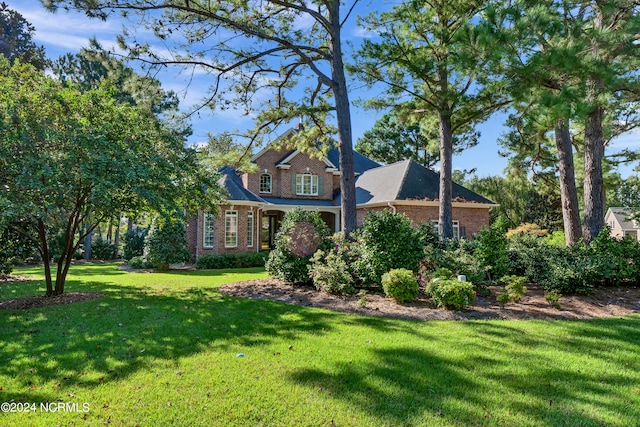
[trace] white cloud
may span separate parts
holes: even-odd
[[[627,132],[613,139],[608,146],[610,149],[619,150],[629,148],[631,149],[640,147],[640,130],[636,130]]]

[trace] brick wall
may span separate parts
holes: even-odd
[[[453,211],[453,221],[459,221],[460,228],[464,227],[466,238],[471,238],[473,234],[479,232],[483,227],[489,225],[489,209],[482,208],[456,207],[454,204]],[[396,205],[396,212],[404,214],[415,223],[422,221],[438,221],[439,213],[439,208],[436,206],[418,206]],[[364,218],[368,212],[386,209],[391,209],[388,207],[377,207],[369,209],[358,209],[357,214],[357,221],[358,225],[362,225]]]
[[[291,150],[268,150],[255,160],[258,171],[252,174],[244,174],[242,178],[248,190],[263,197],[275,197],[280,198],[303,199],[332,200],[334,195],[334,191],[339,188],[339,180],[336,189],[333,173],[325,171],[327,166],[322,160],[313,158],[303,153],[299,153],[291,160],[289,169],[279,169],[275,165],[291,152]],[[317,196],[300,196],[293,194],[293,176],[296,174],[303,174],[307,171],[307,167],[309,173],[322,177],[322,188],[318,190],[321,195]],[[266,171],[272,178],[272,193],[259,193],[260,176]]]
[[[237,211],[238,217],[238,234],[237,247],[229,248],[225,246],[225,212],[232,209],[230,205],[220,205],[218,214],[214,221],[214,243],[212,248],[204,248],[204,213],[200,211],[190,219],[188,224],[187,233],[189,241],[189,247],[191,251],[193,261],[199,256],[205,254],[219,254],[236,253],[255,252],[260,246],[260,228],[258,227],[260,216],[257,209],[253,207],[253,226],[254,234],[252,247],[247,246],[248,226],[248,212],[252,210],[250,206],[244,206],[234,205],[232,210]]]

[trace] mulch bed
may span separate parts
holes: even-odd
[[[560,300],[560,309],[554,307],[545,300],[543,289],[536,285],[527,285],[529,291],[520,303],[509,303],[503,306],[497,303],[496,295],[502,288],[490,287],[493,295],[486,297],[478,297],[475,305],[460,311],[451,311],[436,307],[431,298],[422,293],[416,301],[405,304],[399,304],[380,293],[367,293],[363,304],[360,296],[339,296],[317,291],[313,286],[304,286],[289,284],[273,278],[268,278],[224,285],[220,288],[221,292],[232,296],[255,299],[265,299],[303,306],[323,308],[330,310],[362,315],[423,320],[470,320],[474,319],[547,320],[588,319],[603,317],[622,316],[634,313],[640,313],[640,287],[604,288],[595,289],[592,294],[580,296],[563,296]]]

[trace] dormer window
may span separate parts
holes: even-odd
[[[259,188],[260,193],[271,193],[272,191],[272,177],[266,170],[264,173],[260,175]]]

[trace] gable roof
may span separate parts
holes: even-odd
[[[361,174],[370,169],[380,167],[380,164],[359,153],[354,151],[354,170],[356,175]],[[332,147],[322,159],[329,170],[340,171],[339,151],[334,142]],[[295,128],[291,128],[278,137],[272,142],[268,144],[261,150],[259,152],[252,156],[251,161],[254,162],[265,153],[271,149],[271,146],[277,142],[287,138],[299,130]],[[290,160],[302,152],[297,149],[292,149],[285,154],[281,159],[276,162],[276,166],[283,168],[288,168]]]
[[[356,181],[356,204],[362,204],[383,203],[401,200],[426,201],[439,201],[439,174],[411,160],[405,160],[365,171]],[[458,184],[452,183],[452,198],[454,203],[473,203],[495,205],[495,203]]]
[[[640,210],[636,208],[622,207],[613,207],[609,208],[605,217],[610,217],[610,213],[613,216],[620,226],[622,230],[630,230],[639,229],[640,225],[639,221],[631,219],[630,218],[636,211]]]
[[[217,171],[223,176],[218,180],[218,184],[226,190],[228,194],[228,200],[233,201],[245,201],[250,202],[265,203],[265,200],[258,196],[244,187],[241,178],[237,175],[235,167],[226,166]]]

